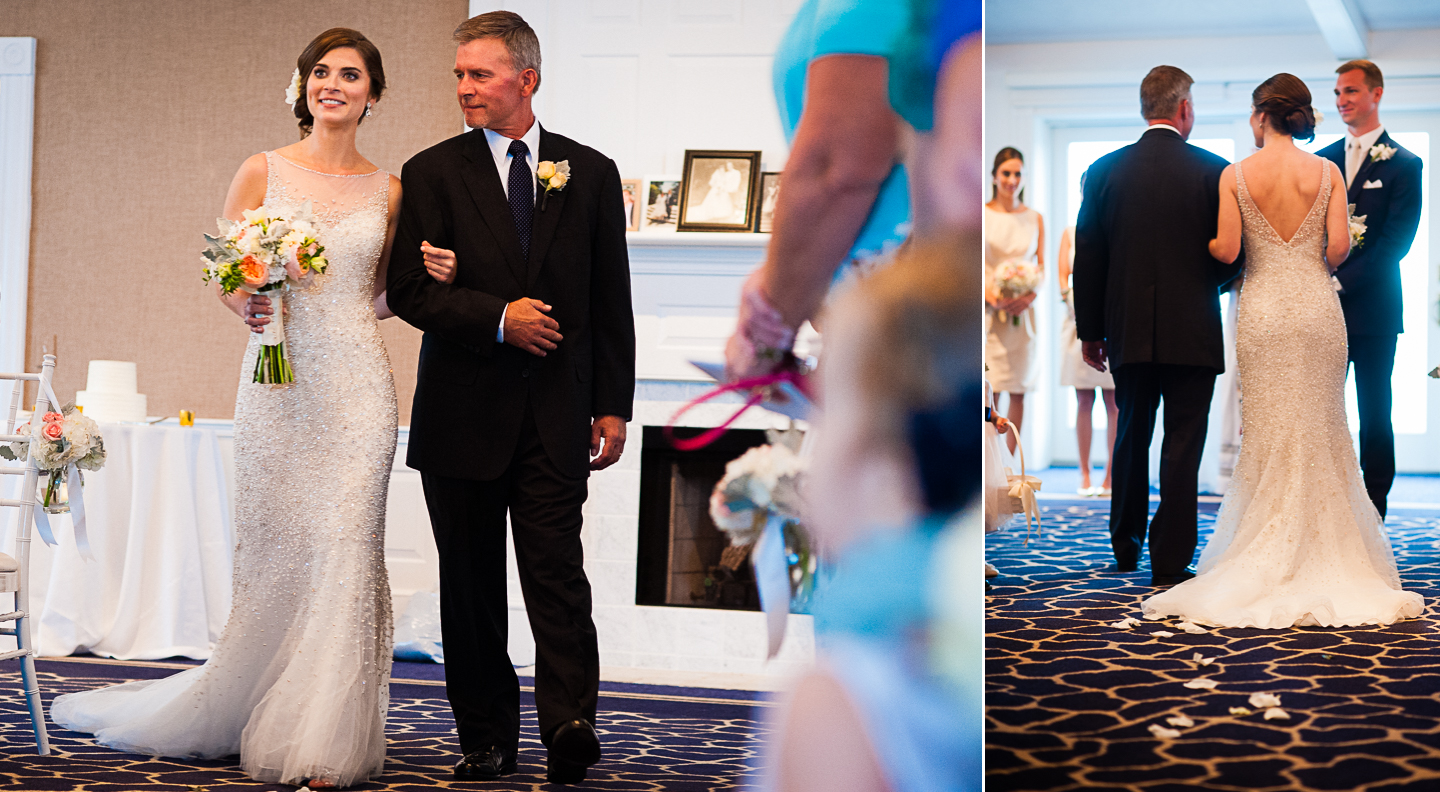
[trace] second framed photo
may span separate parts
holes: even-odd
[[[726,231],[747,232],[752,230],[756,208],[754,197],[759,178],[761,151],[686,150],[678,227],[679,231]]]
[[[682,182],[678,176],[648,176],[643,182],[643,188],[640,194],[643,200],[641,215],[642,228],[651,231],[675,231],[679,215],[679,203]]]

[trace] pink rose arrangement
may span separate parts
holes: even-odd
[[[44,491],[43,506],[50,507],[56,499],[67,468],[73,465],[81,470],[97,471],[105,464],[106,454],[102,437],[96,421],[85,416],[72,404],[64,406],[60,412],[48,411],[41,416],[38,430],[32,430],[32,422],[23,423],[15,428],[14,434],[28,436],[30,440],[0,445],[0,458],[12,461],[24,461],[28,452],[33,454],[37,466],[49,476]]]

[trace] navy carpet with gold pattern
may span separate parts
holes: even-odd
[[[1440,575],[1440,509],[1392,509],[1387,526],[1404,585],[1427,599],[1425,617],[1382,628],[1215,629],[1187,634],[1175,619],[1117,627],[1127,617],[1139,618],[1139,603],[1151,593],[1147,557],[1136,574],[1105,573],[1112,560],[1108,532],[1108,500],[1042,500],[1043,537],[1024,546],[1024,525],[1014,525],[987,538],[987,559],[1000,570],[987,599],[986,792],[1057,790],[1131,790],[1153,792],[1208,790],[1440,790]],[[1200,506],[1201,547],[1208,538],[1218,504]],[[1278,695],[1282,718],[1263,700],[1250,701],[1253,693]]]
[[[600,697],[601,722],[597,726],[605,753],[582,787],[596,790],[649,792],[740,789],[751,781],[764,732],[761,709],[771,705],[764,693],[602,683]],[[52,756],[36,756],[15,661],[0,666],[0,790],[84,790],[88,792],[266,790],[295,789],[289,786],[257,784],[240,772],[235,761],[170,760],[119,753],[96,745],[91,737],[51,726]],[[495,783],[457,782],[449,778],[457,750],[453,719],[444,695],[442,666],[396,662],[387,730],[389,741],[385,775],[356,790],[482,789],[497,792],[567,788],[545,783],[545,751],[536,734],[533,695],[526,686],[522,693],[522,739],[518,772]],[[43,659],[37,662],[46,709],[54,696],[128,680],[163,677],[188,666],[176,663],[121,663],[112,661]]]

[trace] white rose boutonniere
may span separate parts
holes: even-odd
[[[567,159],[559,162],[542,161],[537,164],[536,171],[537,178],[544,187],[541,209],[543,212],[548,199],[548,195],[552,192],[559,192],[567,185],[570,175],[570,167]]]
[[[1372,162],[1378,162],[1388,160],[1397,152],[1397,148],[1382,143],[1371,147],[1369,151]]]

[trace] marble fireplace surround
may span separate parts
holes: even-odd
[[[766,661],[763,613],[747,611],[636,605],[636,579],[642,427],[662,426],[687,402],[712,387],[706,378],[686,362],[690,359],[720,360],[723,344],[733,328],[740,283],[760,261],[769,234],[630,233],[631,274],[637,336],[637,381],[635,411],[625,452],[614,467],[591,475],[583,533],[586,572],[591,582],[601,661],[613,677],[643,678],[646,672],[693,672],[737,674],[778,683],[811,665],[815,651],[810,616],[791,615],[785,643],[776,659]],[[404,466],[409,427],[401,427],[388,498],[386,555],[397,616],[403,614],[412,594],[437,587],[436,555],[418,472]],[[518,665],[533,661],[533,647],[510,547],[508,567],[512,658]],[[739,406],[739,398],[723,398],[687,412],[683,426],[714,426],[724,421]],[[761,429],[788,425],[788,418],[754,408],[733,425],[737,428]],[[218,429],[233,485],[230,422],[200,421]]]

